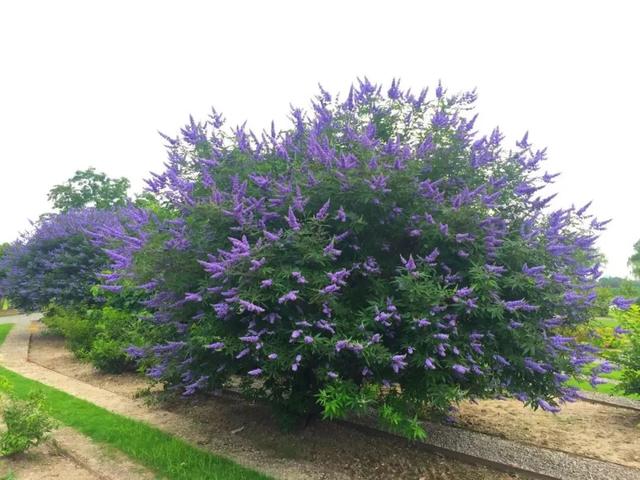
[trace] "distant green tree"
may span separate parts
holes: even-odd
[[[54,208],[64,212],[74,208],[93,207],[101,209],[125,205],[128,200],[127,191],[130,185],[129,180],[123,177],[114,179],[101,172],[97,172],[93,167],[88,169],[77,171],[72,177],[63,184],[54,186],[48,193],[48,198],[53,204]]]
[[[633,275],[640,280],[640,240],[634,244],[634,251],[633,255],[629,258],[628,263],[632,270]]]
[[[601,317],[606,317],[609,313],[609,309],[611,302],[615,295],[615,289],[611,287],[599,285],[596,289],[596,293],[597,295],[593,306],[593,310],[595,315]]]

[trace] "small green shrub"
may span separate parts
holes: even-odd
[[[100,336],[93,342],[88,358],[95,367],[104,372],[117,373],[129,370],[135,369],[135,363],[125,354],[124,349],[129,345],[125,345],[120,341],[102,336]]]
[[[87,317],[85,309],[76,309],[58,306],[51,304],[43,318],[43,323],[48,327],[51,332],[62,335],[65,339],[69,348],[80,358],[86,358],[90,351],[92,342],[96,336],[97,332],[96,324]]]
[[[138,315],[127,310],[108,306],[104,306],[100,308],[77,308],[73,309],[56,306],[51,306],[43,320],[50,330],[65,337],[68,346],[78,357],[89,361],[99,370],[112,373],[116,373],[128,370],[135,370],[136,364],[124,350],[132,344],[138,345],[145,343],[145,332],[148,328],[148,324],[139,319]]]
[[[39,392],[32,392],[26,400],[20,400],[9,397],[2,406],[2,416],[7,429],[0,437],[0,456],[8,456],[22,452],[40,443],[47,438],[48,434],[55,428],[56,424],[45,411],[43,394]]]

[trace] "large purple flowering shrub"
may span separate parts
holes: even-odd
[[[118,227],[119,223],[113,211],[89,209],[73,209],[63,213],[46,215],[35,223],[32,230],[7,247],[0,261],[0,297],[10,298],[12,306],[27,311],[35,311],[44,309],[52,302],[66,306],[86,302],[92,299],[91,288],[100,282],[96,275],[108,264],[108,258],[102,249],[102,245],[92,237],[90,232],[95,228]]]
[[[450,404],[464,397],[513,396],[534,407],[556,412],[559,402],[574,400],[575,390],[564,385],[570,374],[592,360],[593,348],[558,332],[586,321],[595,296],[594,285],[600,274],[594,242],[604,224],[586,214],[587,207],[552,210],[544,188],[557,177],[542,168],[546,151],[533,149],[526,136],[508,149],[498,128],[486,136],[476,133],[472,111],[475,93],[450,95],[439,85],[433,94],[404,92],[395,81],[387,91],[364,80],[340,100],[321,90],[310,112],[292,109],[292,128],[282,132],[273,129],[258,136],[240,127],[227,131],[215,110],[205,123],[190,122],[176,139],[167,137],[169,157],[166,170],[147,181],[160,206],[155,214],[140,210],[129,217],[107,251],[113,262],[108,288],[137,287],[147,294],[144,305],[165,342],[129,348],[129,354],[144,359],[149,375],[186,395],[232,384],[286,412],[335,418],[352,411],[377,410],[383,421],[413,437],[424,435],[414,415],[426,407],[445,411]]]

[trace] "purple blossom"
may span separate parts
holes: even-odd
[[[244,310],[255,313],[264,313],[265,309],[251,302],[243,300],[239,300],[238,302],[244,309]]]
[[[297,283],[302,284],[307,283],[307,282],[305,278],[300,272],[296,271],[294,271],[293,273],[292,271],[292,276],[296,279]]]
[[[342,251],[335,248],[335,236],[328,245],[324,247],[323,252],[324,255],[334,259],[341,255]]]
[[[628,334],[632,333],[632,331],[628,329],[624,329],[622,326],[618,325],[619,326],[614,327],[614,331],[616,335],[621,335]]]
[[[635,301],[631,299],[627,299],[621,296],[617,296],[612,299],[611,304],[621,310],[628,310],[630,307],[634,302]]]
[[[301,228],[301,226],[296,217],[294,211],[292,207],[289,207],[288,213],[286,217],[285,218],[290,228],[295,231],[299,231]]]
[[[463,375],[469,372],[469,368],[459,364],[455,364],[452,366],[452,370],[456,373],[460,375]]]
[[[401,259],[403,263],[404,268],[409,272],[414,272],[416,269],[416,265],[412,255],[410,255],[407,261],[401,255]]]
[[[262,370],[261,368],[257,368],[247,372],[249,376],[251,376],[256,377],[261,375],[263,371]]]
[[[392,356],[391,360],[391,364],[393,371],[397,374],[408,365],[407,362],[404,361],[406,357],[406,353],[402,355],[396,355]]]
[[[321,221],[326,219],[330,206],[330,200],[327,200],[318,211],[315,216],[315,218]]]
[[[219,351],[223,349],[225,345],[224,342],[215,342],[204,346],[206,347],[203,348],[209,349],[215,351]]]
[[[534,311],[538,309],[538,306],[531,305],[527,303],[524,299],[519,300],[507,301],[503,302],[504,308],[508,311],[513,313],[520,310],[525,311]]]
[[[239,338],[242,342],[249,343],[256,343],[260,341],[260,337],[257,335],[249,335],[247,336],[239,337]]]
[[[195,302],[202,302],[202,296],[198,293],[186,293],[185,295],[185,299],[186,301]]]
[[[556,406],[553,406],[543,399],[538,399],[536,403],[539,407],[548,412],[555,413],[559,412],[560,408]]]
[[[525,368],[531,372],[543,374],[548,372],[548,370],[546,366],[545,366],[541,363],[534,360],[530,358],[525,358],[524,360],[524,364]]]
[[[287,293],[279,298],[278,297],[278,302],[279,304],[283,304],[287,302],[292,302],[297,300],[298,299],[297,294],[300,292],[297,290],[292,290]]]

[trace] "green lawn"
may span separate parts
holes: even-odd
[[[597,317],[589,322],[589,325],[593,327],[608,327],[613,328],[621,323],[619,320],[612,317]]]
[[[594,391],[615,396],[620,396],[638,400],[640,400],[640,394],[626,394],[615,384],[610,383],[598,384],[594,389],[587,380],[578,380],[572,377],[565,385],[578,388],[581,390],[590,391]]]
[[[126,454],[132,459],[154,471],[162,478],[185,480],[215,479],[226,480],[239,480],[268,479],[265,475],[247,469],[229,460],[196,447],[183,440],[144,423],[108,411],[89,402],[80,399],[56,389],[28,379],[0,366],[0,375],[6,378],[12,386],[11,394],[24,399],[30,391],[37,390],[43,392],[50,414],[60,422],[75,429],[91,438],[95,441],[113,446]],[[0,344],[2,343],[13,325],[9,324],[0,324]]]

